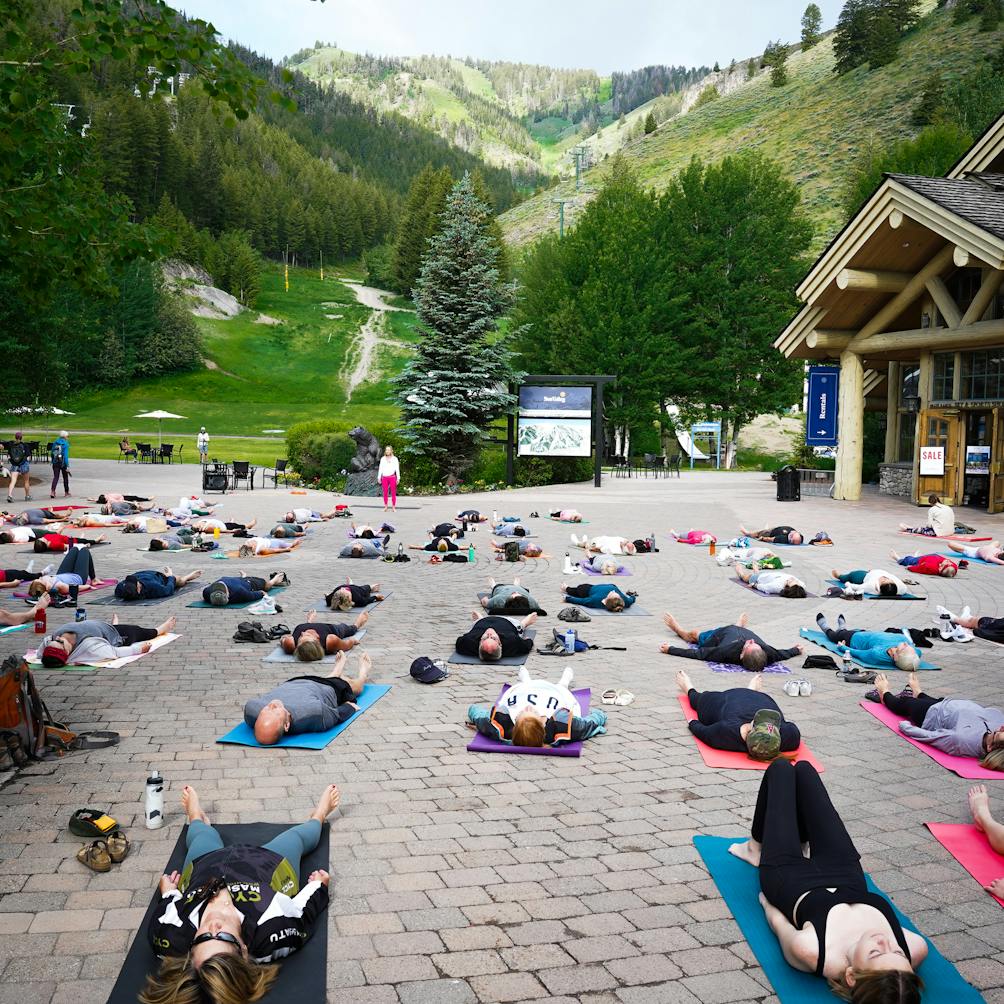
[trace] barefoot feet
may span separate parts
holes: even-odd
[[[315,809],[310,818],[317,819],[323,823],[326,819],[338,806],[340,799],[340,793],[336,784],[331,784],[325,789],[320,798]]]
[[[985,821],[993,821],[989,808],[989,798],[985,785],[979,784],[971,787],[968,793],[968,801],[974,824],[981,831],[985,831]]]
[[[686,671],[680,670],[676,675],[676,683],[681,693],[686,694],[692,687],[692,681]]]
[[[751,838],[744,842],[733,844],[729,846],[729,852],[741,860],[745,861],[755,867],[759,867],[761,854],[761,845],[756,841]]]
[[[209,819],[201,807],[199,796],[195,789],[189,785],[185,785],[182,790],[181,799],[188,821],[191,822],[198,820],[203,822],[209,825]]]

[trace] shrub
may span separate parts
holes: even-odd
[[[384,244],[370,248],[363,253],[363,262],[366,268],[368,283],[379,288],[388,289],[393,289],[396,281],[394,269],[394,245]]]
[[[716,100],[720,97],[720,93],[717,87],[713,84],[709,84],[701,91],[693,105],[693,110],[698,109]]]

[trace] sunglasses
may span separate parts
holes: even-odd
[[[216,940],[231,944],[237,947],[240,952],[243,952],[243,945],[239,938],[228,932],[222,931],[217,933],[207,932],[195,937],[192,942],[192,949],[200,944]]]

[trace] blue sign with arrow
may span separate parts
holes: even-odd
[[[811,446],[836,446],[838,441],[838,405],[839,369],[831,366],[811,366],[808,372],[808,384],[806,426],[806,445]]]

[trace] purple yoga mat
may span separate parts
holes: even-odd
[[[579,757],[582,749],[582,741],[561,744],[556,747],[524,747],[516,746],[486,737],[478,733],[467,746],[467,751],[516,754],[521,755],[533,755]],[[577,699],[584,716],[589,713],[591,693],[590,688],[571,691]],[[502,698],[510,686],[507,684],[502,687],[498,700]]]
[[[580,570],[585,574],[596,576],[600,576],[606,574],[594,569],[589,565],[582,562],[579,566]],[[627,570],[623,570],[611,574],[617,576],[629,576],[633,573]]]
[[[714,672],[721,673],[747,673],[748,671],[742,666],[738,664],[730,664],[710,661],[705,664]],[[790,674],[791,670],[783,663],[778,662],[765,666],[762,672],[766,673],[783,674]],[[691,644],[687,646],[692,649],[696,649],[700,647],[695,644]]]

